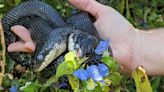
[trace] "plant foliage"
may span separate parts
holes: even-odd
[[[82,89],[82,92],[106,92],[111,91],[111,92],[115,91],[117,92],[121,91],[126,92],[135,92],[137,88],[137,92],[163,92],[164,90],[163,85],[164,87],[164,78],[160,77],[161,76],[155,77],[150,77],[150,84],[147,77],[143,69],[138,67],[132,74],[133,79],[129,76],[124,76],[119,73],[119,67],[117,63],[111,57],[107,56],[103,56],[103,57],[100,61],[108,67],[107,70],[101,70],[99,66],[95,65],[94,66],[80,65],[84,63],[89,58],[85,58],[79,59],[71,52],[67,53],[63,62],[58,66],[56,74],[55,74],[45,81],[43,82],[38,80],[38,75],[22,66],[18,65],[13,61],[9,58],[4,56],[5,52],[3,31],[0,27],[1,36],[0,59],[0,86],[1,84],[0,90],[3,91],[17,92],[18,90],[21,92],[42,92],[46,91],[55,92],[70,92],[65,89],[61,89],[62,86],[69,86],[66,84],[60,84],[59,79],[63,75],[68,77],[70,88],[68,88],[75,91],[73,92],[78,92]],[[97,0],[116,9],[130,21],[135,27],[143,29],[155,28],[160,27],[164,27],[164,4],[163,0]],[[65,18],[69,17],[74,11],[73,9],[74,7],[68,4],[67,0],[41,0],[48,3],[60,12],[61,15]],[[0,0],[0,18],[5,15],[5,13],[17,5],[22,2],[26,1],[28,0]],[[98,71],[94,73],[89,73],[89,69]],[[16,74],[17,70],[22,70],[23,73],[17,73]],[[86,75],[80,75],[80,73],[85,71]],[[100,70],[103,71],[104,76],[102,77],[102,73],[99,72]],[[108,70],[108,73],[104,72]],[[101,78],[97,78],[99,75]],[[75,76],[75,71],[77,73]],[[83,67],[87,66],[88,68]]]

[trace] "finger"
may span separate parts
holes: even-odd
[[[33,42],[29,41],[25,43],[21,41],[19,41],[17,42],[12,43],[7,47],[9,48],[7,48],[9,52],[34,52],[35,50],[35,44]]]
[[[14,25],[16,26],[12,26],[11,29],[14,33],[24,41],[26,42],[27,41],[32,41],[31,36],[29,30],[24,27],[20,25]]]
[[[90,13],[97,18],[101,16],[99,15],[101,15],[106,12],[106,9],[107,11],[109,7],[107,8],[107,6],[101,4],[94,0],[69,0],[70,3],[76,7],[84,11],[86,11]]]

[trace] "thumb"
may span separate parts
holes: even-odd
[[[99,15],[102,15],[104,12],[105,14],[108,9],[108,7],[97,2],[98,1],[92,0],[69,0],[70,3],[76,7],[84,11],[88,12],[97,18],[101,16]]]

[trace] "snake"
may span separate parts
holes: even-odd
[[[5,36],[6,47],[7,47],[12,43],[17,41],[21,39],[12,32],[10,28],[15,25],[21,25],[29,29],[32,39],[36,45],[36,49],[33,53],[23,52],[7,52],[11,59],[13,59],[15,62],[24,66],[31,67],[35,72],[39,72],[43,70],[57,58],[62,54],[66,52],[66,51],[70,51],[74,52],[77,56],[82,57],[83,57],[88,54],[94,52],[94,48],[97,46],[98,40],[95,36],[96,32],[96,28],[94,26],[92,21],[89,16],[86,12],[82,12],[77,14],[72,15],[72,16],[65,20],[64,20],[58,12],[53,7],[46,3],[41,1],[35,0],[30,0],[20,4],[12,9],[5,15],[3,17],[1,21]]]

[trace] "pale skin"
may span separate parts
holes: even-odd
[[[140,30],[136,28],[124,18],[124,17],[111,7],[103,5],[99,3],[94,0],[69,0],[70,3],[80,9],[88,12],[94,16],[95,16],[96,20],[94,24],[98,32],[100,37],[104,39],[104,40],[109,38],[111,41],[110,45],[112,49],[114,58],[121,65],[124,72],[132,72],[137,66],[142,65],[146,70],[149,75],[164,75],[164,69],[163,71],[164,63],[164,48],[163,50],[164,42],[164,28],[158,29],[153,29],[150,31],[146,31]],[[35,51],[35,44],[32,40],[30,34],[27,29],[21,26],[17,25],[12,27],[13,32],[20,37],[23,41],[16,42],[9,45],[8,50],[8,51],[13,52],[19,51],[20,52],[31,52]]]

